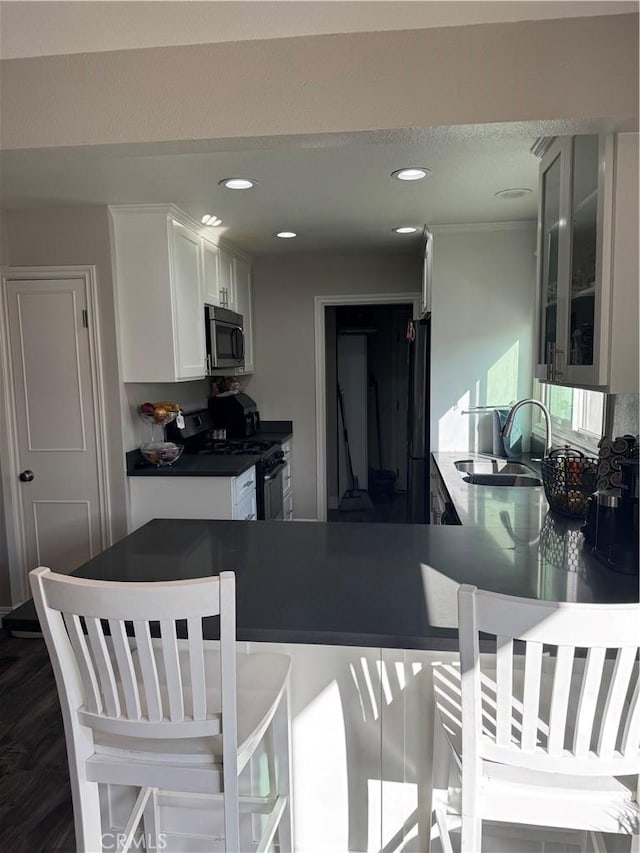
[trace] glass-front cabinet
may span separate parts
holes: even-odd
[[[596,387],[607,385],[610,276],[609,253],[613,175],[613,139],[608,136],[585,135],[557,138],[545,152],[540,169],[538,240],[537,366],[536,377],[544,382]]]

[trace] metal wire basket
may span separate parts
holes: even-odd
[[[541,472],[545,493],[551,510],[559,514],[575,518],[585,518],[588,498],[596,490],[598,458],[587,457],[579,451],[567,447],[550,453],[541,463]]]

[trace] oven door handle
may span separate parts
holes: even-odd
[[[283,462],[279,464],[274,469],[264,476],[264,481],[269,481],[275,479],[287,466],[287,462]]]

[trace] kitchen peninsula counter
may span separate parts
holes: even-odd
[[[241,641],[338,645],[377,648],[456,650],[457,646],[456,594],[459,583],[469,583],[488,590],[531,598],[607,603],[637,601],[638,579],[616,574],[595,563],[574,564],[570,552],[540,547],[539,536],[524,535],[522,530],[465,526],[445,527],[395,524],[275,522],[154,519],[73,572],[80,577],[118,581],[159,581],[192,578],[232,570],[237,578],[237,638]],[[3,618],[4,627],[11,631],[38,631],[38,622],[31,600]],[[212,620],[208,633],[214,639],[217,627]]]

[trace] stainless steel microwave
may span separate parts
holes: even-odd
[[[207,360],[207,367],[209,371],[220,369],[237,368],[244,368],[244,357],[245,353],[242,315],[218,306],[205,305],[205,321]]]

